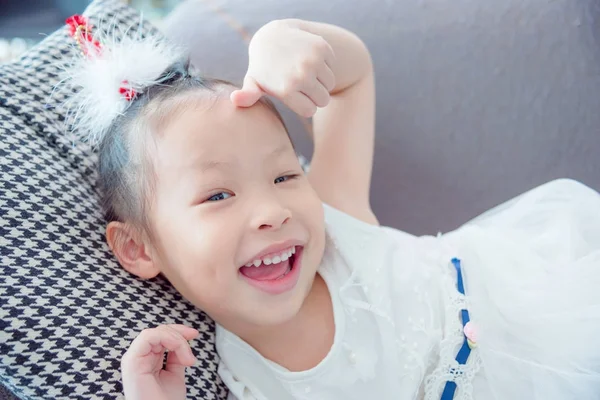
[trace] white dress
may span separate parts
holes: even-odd
[[[356,399],[531,400],[600,399],[600,194],[575,181],[559,180],[541,186],[486,213],[453,232],[435,237],[417,237],[389,228],[371,226],[325,205],[328,241],[324,258],[319,270],[329,289],[333,304],[336,331],[331,351],[315,368],[301,372],[291,372],[267,360],[237,336],[221,327],[217,326],[217,348],[222,360],[218,372],[230,390],[230,398],[279,400],[292,399]],[[475,343],[467,347],[463,326],[469,316],[475,336],[470,335]],[[465,295],[459,292],[457,265],[460,266]]]

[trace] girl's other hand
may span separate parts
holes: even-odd
[[[181,325],[163,325],[156,328],[143,330],[134,340],[122,359],[121,367],[124,391],[127,400],[182,400],[186,399],[185,376],[185,368],[194,365],[196,361],[188,342],[200,335],[197,330]],[[165,352],[168,352],[166,365],[163,365]]]

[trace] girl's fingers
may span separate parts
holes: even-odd
[[[325,39],[319,37],[319,41],[317,43],[318,49],[325,62],[330,68],[334,66],[335,60],[335,54],[332,47]]]
[[[313,116],[316,111],[317,107],[315,103],[307,96],[300,92],[294,92],[289,95],[283,99],[285,104],[293,111],[298,114],[304,117],[308,118]]]
[[[318,81],[326,88],[329,93],[331,93],[335,87],[335,76],[332,70],[327,64],[323,64],[319,69],[317,76]]]
[[[193,365],[195,362],[195,358],[187,341],[196,337],[198,333],[195,329],[190,328],[180,325],[165,325],[152,329],[147,329],[143,331],[134,340],[122,360],[122,368],[126,369],[131,366],[136,366],[136,373],[145,373],[153,371],[156,368],[162,368],[162,357],[165,350],[178,353],[178,360],[187,365]],[[155,360],[156,357],[160,358],[161,362],[157,364]]]
[[[328,105],[330,100],[330,95],[328,90],[316,79],[311,82],[306,84],[302,89],[302,93],[309,97],[316,106],[320,107],[324,107]]]
[[[192,328],[185,325],[177,324],[171,324],[169,325],[164,325],[166,326],[173,329],[180,334],[187,340],[192,340],[196,338],[199,334],[198,330]]]
[[[185,368],[192,366],[196,363],[195,357],[191,354],[191,350],[189,351],[172,351],[167,354],[167,360],[165,370],[175,374],[183,380],[185,376]]]
[[[197,337],[199,333],[197,330],[181,325],[167,325],[163,328],[172,330],[179,343],[178,347],[174,349],[168,348],[169,352],[167,359],[168,360],[170,355],[175,354],[177,355],[176,360],[185,366],[191,366],[195,364],[196,360],[195,356],[194,356],[188,341]]]
[[[240,107],[250,107],[256,103],[262,96],[263,92],[257,82],[250,76],[245,76],[244,83],[242,88],[231,93],[230,99],[235,106]]]

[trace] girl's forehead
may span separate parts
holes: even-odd
[[[227,99],[218,98],[208,105],[200,103],[197,107],[190,107],[181,112],[165,128],[159,141],[159,153],[171,159],[170,163],[177,161],[185,164],[194,163],[204,159],[219,159],[235,157],[237,153],[242,153],[250,152],[256,156],[270,152],[272,148],[276,148],[286,144],[291,145],[284,126],[276,114],[261,102],[249,108],[237,108]]]
[[[243,140],[247,138],[258,140],[262,137],[280,136],[281,132],[285,134],[285,127],[274,111],[262,103],[258,103],[251,107],[243,108],[234,106],[229,99],[220,97],[198,102],[198,104],[188,107],[173,115],[173,119],[166,125],[162,136],[166,138],[185,141],[202,141],[206,140],[219,142],[223,140]]]

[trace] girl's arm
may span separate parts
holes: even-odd
[[[356,35],[340,27],[314,22],[297,21],[299,28],[322,37],[330,44],[335,55],[331,68],[335,77],[335,87],[330,92],[330,102],[326,107],[318,109],[313,118],[313,137],[315,148],[311,164],[309,179],[323,201],[357,218],[369,223],[378,224],[377,220],[371,209],[369,195],[373,158],[375,115],[375,97],[373,68],[369,52],[365,45]]]
[[[272,21],[265,25],[254,35],[249,48],[249,66],[242,89],[231,94],[233,103],[242,107],[251,106],[265,93],[280,99],[295,112],[306,117],[313,116],[313,137],[315,148],[311,164],[309,179],[322,201],[361,220],[374,224],[378,223],[370,207],[369,194],[373,157],[375,113],[374,78],[370,55],[364,43],[354,34],[337,26],[294,19]]]

